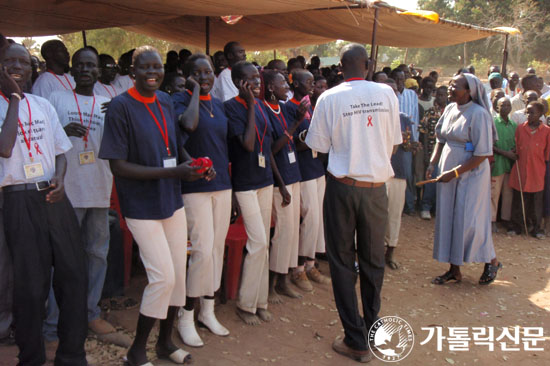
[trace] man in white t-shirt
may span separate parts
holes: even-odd
[[[104,96],[110,100],[123,92],[114,82],[117,75],[117,65],[115,61],[112,56],[105,54],[101,54],[99,57],[99,65],[100,75],[96,83],[95,83],[93,91],[94,95]]]
[[[32,88],[32,94],[38,95],[45,98],[49,98],[49,96],[52,92],[64,90],[72,90],[75,85],[73,77],[68,73],[69,67],[70,56],[64,44],[59,40],[49,40],[44,43],[41,48],[41,52],[42,56],[46,62],[47,71],[43,72],[36,80]]]
[[[211,92],[212,95],[224,102],[238,95],[239,91],[233,82],[231,75],[231,67],[238,62],[246,60],[246,54],[245,49],[237,42],[233,41],[227,43],[224,48],[224,54],[230,67],[225,68],[218,76],[215,81],[214,86]]]
[[[126,91],[134,86],[134,81],[130,75],[130,68],[132,61],[132,56],[135,49],[133,49],[121,55],[118,62],[119,74],[117,74],[113,83],[120,93],[122,93]]]
[[[107,256],[109,248],[109,211],[113,177],[111,173],[108,161],[97,158],[104,129],[104,114],[101,110],[102,105],[111,99],[92,93],[99,74],[98,57],[92,49],[84,48],[75,52],[72,61],[72,71],[76,84],[75,91],[54,92],[50,97],[50,101],[58,113],[60,122],[73,145],[73,149],[67,152],[67,171],[65,177],[66,193],[74,208],[81,230],[88,261],[88,328],[102,340],[106,340],[122,346],[130,346],[131,340],[116,333],[116,329],[100,317],[101,310],[98,305],[101,298],[107,267]],[[45,325],[46,337],[51,339],[57,327],[57,319],[54,304],[48,304],[48,318]]]
[[[30,79],[32,72],[30,54],[22,45],[13,44],[0,51],[0,63],[7,69],[1,71],[0,86],[2,93],[0,97],[0,184],[4,197],[4,225],[7,243],[12,257],[14,272],[14,303],[15,337],[19,352],[19,365],[41,365],[46,362],[42,332],[44,308],[50,286],[52,265],[54,269],[53,285],[60,310],[59,321],[59,344],[54,365],[65,366],[87,366],[84,345],[87,334],[86,320],[86,291],[87,283],[86,260],[76,216],[72,207],[64,192],[64,177],[67,163],[64,154],[73,147],[59,122],[57,114],[51,104],[44,98],[30,94],[22,94],[21,90]]]
[[[326,91],[319,97],[305,142],[313,150],[328,154],[328,176],[324,203],[326,247],[336,304],[345,332],[344,340],[337,338],[332,345],[336,352],[361,362],[368,362],[372,357],[368,344],[367,334],[370,327],[377,321],[380,307],[380,294],[384,273],[384,238],[387,223],[388,203],[385,184],[394,174],[391,164],[391,156],[395,146],[402,143],[399,115],[398,100],[390,86],[365,81],[368,57],[365,48],[358,44],[349,44],[342,48],[340,55],[345,82]],[[354,264],[357,256],[359,264],[363,317],[359,312],[355,288],[357,276]]]

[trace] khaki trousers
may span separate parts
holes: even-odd
[[[230,222],[231,210],[231,189],[221,191],[184,194],[183,197],[186,213],[189,236],[192,246],[187,273],[187,297],[213,296],[215,291],[220,287],[223,265],[225,242]]]
[[[299,230],[300,226],[300,182],[285,186],[291,196],[291,202],[287,207],[282,207],[283,198],[277,187],[274,188],[273,195],[273,215],[275,223],[274,235],[271,241],[270,260],[269,268],[271,271],[287,275],[289,268],[296,268],[298,264]]]
[[[388,223],[384,240],[386,246],[392,247],[396,247],[398,243],[401,223],[401,219],[405,202],[406,180],[397,178],[390,178],[386,183],[386,188],[388,199]]]
[[[146,316],[165,320],[169,306],[184,306],[186,299],[186,288],[187,228],[185,209],[180,208],[170,218],[159,220],[145,220],[126,218],[126,222],[139,248],[140,256],[145,268],[149,284],[144,289],[140,313]]]
[[[300,183],[300,194],[301,200],[300,205],[300,209],[302,220],[300,227],[299,242],[299,256],[303,256],[309,258],[315,258],[315,253],[325,253],[325,243],[323,217],[323,202],[326,184],[325,175],[321,177]]]
[[[240,309],[254,314],[258,308],[267,309],[268,302],[269,268],[269,239],[273,194],[273,184],[259,189],[241,192],[234,192],[241,210],[246,232],[248,237],[246,245],[247,253],[245,257],[243,267],[238,295],[237,306]]]
[[[512,208],[513,192],[512,188],[508,185],[510,174],[511,173],[507,173],[502,175],[494,177],[491,177],[491,206],[492,222],[496,222],[498,207],[500,196],[502,193],[501,219],[507,221],[511,220]]]

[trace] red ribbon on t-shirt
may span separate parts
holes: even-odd
[[[63,74],[64,77],[67,82],[68,86],[69,87],[65,86],[65,85],[63,82],[53,71],[49,70],[47,71],[52,74],[66,90],[71,90],[72,88],[72,86],[69,80],[66,75],[67,74]]]
[[[95,104],[95,95],[93,95],[93,102],[90,115],[90,119],[87,128],[86,133],[83,138],[83,139],[85,143],[85,149],[87,149],[88,137],[93,117]],[[73,89],[73,92],[78,111],[81,125],[85,125],[84,124],[76,93]]]
[[[29,116],[29,126],[28,135],[25,131],[22,123],[19,117],[18,119],[18,123],[20,128],[26,145],[29,153],[29,156],[32,163],[34,159],[32,155],[31,146],[32,121],[32,117],[30,105],[27,97],[25,100],[27,104]],[[0,90],[0,94],[6,101],[9,105],[9,100]],[[43,154],[38,150],[37,153],[39,154]],[[36,148],[36,143],[35,146]]]
[[[371,115],[369,115],[368,118],[367,128],[369,126],[373,126],[372,119],[373,119]]]

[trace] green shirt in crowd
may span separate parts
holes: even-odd
[[[505,122],[500,115],[494,118],[494,122],[498,135],[498,140],[493,145],[500,149],[507,151],[515,148],[515,132],[517,127],[516,123],[509,119],[509,122]],[[494,163],[491,176],[499,176],[510,172],[514,162],[503,155],[498,154],[494,154]]]

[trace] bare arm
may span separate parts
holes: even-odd
[[[282,207],[284,207],[290,204],[291,200],[291,196],[287,190],[279,171],[274,158],[273,153],[270,154],[271,164],[272,170],[274,178],[279,188],[279,190],[283,198]]]
[[[486,156],[473,156],[463,164],[458,166],[451,170],[444,172],[438,177],[438,181],[445,182],[449,182],[454,178],[458,176],[455,171],[460,175],[477,167],[488,157]]]
[[[46,201],[50,203],[54,203],[59,201],[63,198],[64,194],[64,179],[67,167],[67,163],[66,158],[64,154],[60,154],[56,156],[55,163],[55,173],[51,180],[50,188],[54,188],[46,195]]]
[[[190,181],[196,180],[204,176],[196,171],[201,167],[190,167],[190,160],[171,168],[155,167],[145,166],[118,159],[109,160],[109,162],[113,175],[125,178],[137,180],[151,180],[167,178],[175,178]]]
[[[244,134],[239,136],[238,137],[241,144],[246,151],[250,152],[254,151],[256,129],[255,118],[255,102],[253,93],[250,85],[246,82],[241,81],[240,88],[240,95],[243,95],[248,107],[247,110],[248,111],[247,116],[248,123]]]
[[[185,132],[190,133],[196,130],[198,125],[200,104],[199,106],[200,85],[192,78],[188,78],[186,87],[193,88],[193,93],[189,104],[187,108],[183,113],[178,116],[178,121],[180,126]]]
[[[0,88],[6,97],[9,98],[9,104],[0,134],[0,157],[6,158],[10,158],[14,147],[17,135],[18,123],[19,115],[18,117],[20,98],[11,94],[23,95],[19,86],[11,76],[7,72],[5,68],[0,69]]]

